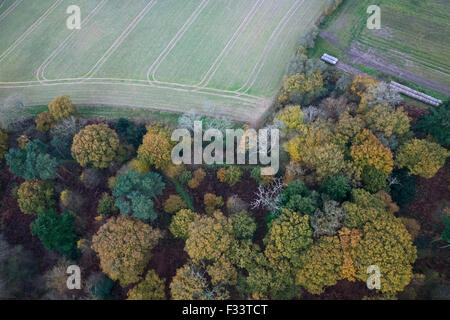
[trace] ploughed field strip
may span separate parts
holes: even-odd
[[[206,114],[228,116],[242,121],[254,120],[262,114],[278,90],[287,65],[303,35],[309,31],[326,6],[327,0],[84,0],[0,0],[0,100],[12,94],[23,94],[27,105],[48,104],[56,95],[69,94],[75,103],[140,107],[180,112],[194,108]],[[81,30],[70,30],[66,27],[67,9],[71,4],[81,7]]]
[[[395,68],[396,74],[402,76],[402,72],[407,72],[416,76],[445,88],[445,90],[437,90],[446,93],[450,90],[450,32],[450,9],[448,0],[415,1],[411,0],[379,0],[375,1],[367,0],[345,0],[339,12],[327,27],[327,32],[332,40],[334,46],[341,51],[350,52],[356,64],[375,66],[385,65],[387,70]],[[366,8],[373,3],[381,7],[381,30],[371,30],[367,28],[367,19]],[[425,87],[433,87],[424,83]],[[382,67],[379,71],[386,71]]]

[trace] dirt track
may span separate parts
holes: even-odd
[[[404,79],[430,89],[437,91],[450,96],[450,88],[447,86],[427,79],[419,75],[407,71],[397,66],[385,62],[371,52],[365,51],[361,48],[356,43],[352,43],[350,50],[343,48],[335,36],[331,32],[322,31],[320,35],[324,39],[328,41],[345,53],[347,59],[353,64],[363,64],[384,73]],[[340,63],[337,67],[347,72],[354,74],[360,74],[363,73],[350,65],[344,63]]]

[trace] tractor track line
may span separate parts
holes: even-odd
[[[184,24],[162,52],[149,68],[147,72],[147,79],[149,83],[151,82],[150,77],[155,81],[155,74],[157,70],[161,64],[184,35],[190,27],[197,19],[206,6],[209,4],[210,0],[203,0],[202,2]]]
[[[279,33],[283,30],[285,26],[290,19],[296,12],[304,2],[306,0],[297,0],[291,7],[282,19],[273,32],[270,37],[263,51],[259,57],[258,61],[248,79],[241,88],[235,91],[239,92],[245,89],[245,91],[240,93],[246,93],[252,86],[256,81],[258,76],[265,64],[265,62],[270,51],[273,47],[275,43]],[[253,78],[253,82],[249,86],[249,84]]]
[[[44,80],[49,80],[45,76],[45,71],[48,66],[58,55],[66,46],[68,42],[79,30],[73,30],[60,44],[47,58],[41,65],[37,70],[35,74],[38,81],[42,82]],[[102,0],[89,14],[81,23],[82,28],[87,25],[93,16],[95,16],[98,12],[104,5],[108,0]]]
[[[237,40],[249,24],[254,17],[260,7],[261,7],[265,0],[257,0],[252,7],[230,39],[224,48],[206,73],[202,78],[202,80],[196,86],[207,86],[215,74],[228,53],[234,46]]]
[[[3,14],[0,15],[0,22],[9,15],[9,13],[15,9],[23,0],[16,0],[13,4],[8,7]],[[6,0],[4,1],[3,1],[0,7],[3,6]]]
[[[40,17],[16,40],[13,44],[0,55],[0,63],[5,58],[16,48],[43,22],[53,11],[63,0],[56,0],[54,4]]]

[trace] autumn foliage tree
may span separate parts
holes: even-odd
[[[229,298],[229,292],[222,286],[212,286],[208,281],[203,271],[192,263],[182,266],[184,267],[178,269],[170,285],[171,298],[175,300],[224,300]]]
[[[193,222],[200,217],[198,214],[187,209],[182,209],[175,214],[172,218],[171,225],[170,223],[169,229],[173,236],[185,240],[189,237],[189,226],[191,222]]]
[[[97,253],[100,259],[101,270],[113,280],[119,280],[122,286],[127,286],[137,282],[141,279],[140,277],[151,257],[151,251],[162,236],[160,229],[155,229],[141,221],[127,216],[111,217],[99,230],[92,240],[92,247]]]
[[[300,214],[289,210],[284,210],[283,214],[278,218],[272,222],[268,233],[265,239],[266,246],[265,250],[265,254],[271,266],[275,269],[280,271],[289,273],[293,271],[293,267],[299,263],[298,258],[303,250],[304,250],[311,246],[313,241],[312,238],[313,232],[309,225],[309,216]]]
[[[109,164],[117,159],[120,146],[120,141],[116,132],[108,127],[106,124],[100,124],[96,125],[88,125],[74,137],[71,151],[74,159],[83,167],[90,165],[100,169],[107,168]]]
[[[219,181],[229,184],[231,186],[233,186],[241,180],[243,174],[241,170],[237,167],[236,166],[232,166],[228,168],[223,167],[219,170],[217,174]]]
[[[0,164],[1,164],[4,158],[4,157],[8,152],[8,134],[4,131],[0,129]]]
[[[173,214],[183,209],[187,208],[187,206],[184,200],[178,195],[170,195],[168,199],[165,201],[164,206],[164,210],[166,213]]]
[[[17,193],[18,197],[18,201],[19,207],[22,212],[26,214],[36,214],[40,211],[45,211],[53,208],[56,203],[54,197],[54,191],[53,187],[51,183],[47,181],[34,180],[30,180],[22,183],[19,188]]]
[[[195,170],[193,174],[191,179],[188,182],[188,184],[189,188],[194,189],[198,188],[203,181],[206,176],[206,172],[201,168],[200,168],[196,170]],[[188,172],[190,171],[185,171]]]
[[[362,228],[363,237],[360,244],[356,250],[356,267],[357,277],[363,281],[367,281],[368,276],[367,269],[370,265],[377,265],[380,269],[382,282],[381,287],[381,292],[388,294],[394,294],[403,290],[410,282],[413,276],[412,264],[414,263],[417,257],[417,250],[413,245],[411,236],[399,218],[385,215],[367,224]]]
[[[285,125],[288,130],[296,130],[303,133],[306,127],[304,123],[305,117],[300,106],[287,106],[276,115],[276,120],[281,121]]]
[[[364,129],[361,133],[356,136],[353,142],[350,153],[356,165],[362,168],[368,166],[372,166],[384,173],[386,177],[392,172],[394,163],[392,153],[389,148],[384,147],[378,139],[368,130]]]
[[[204,198],[205,212],[210,215],[212,215],[216,209],[218,209],[224,205],[224,202],[222,197],[214,195],[215,194],[209,193],[204,194]]]
[[[443,167],[448,156],[450,156],[450,152],[436,143],[427,141],[428,140],[413,139],[399,147],[396,157],[396,166],[400,168],[408,168],[412,174],[427,178],[432,178],[437,173],[439,169]]]
[[[68,118],[71,116],[76,115],[77,111],[71,100],[68,96],[61,96],[56,98],[50,103],[48,107],[49,107],[50,113],[56,121],[60,121]]]
[[[234,239],[232,225],[228,219],[220,212],[215,212],[212,217],[206,216],[202,216],[189,225],[189,237],[186,242],[185,250],[194,262],[199,262],[202,260],[218,260],[222,254],[230,249]]]
[[[43,132],[41,133],[45,133],[49,131],[55,126],[56,122],[54,118],[49,112],[45,111],[38,115],[35,121],[37,130]]]
[[[165,290],[164,292],[165,286],[165,281],[161,279],[157,275],[154,270],[149,270],[144,280],[128,291],[127,295],[129,300],[166,300]]]
[[[138,150],[138,159],[147,163],[153,166],[157,169],[165,169],[171,162],[171,152],[174,145],[170,138],[170,135],[167,129],[156,126],[147,126],[147,132],[144,137],[141,145]]]
[[[341,268],[343,261],[343,255],[341,246],[338,236],[332,237],[322,237],[307,250],[308,251],[303,252],[300,258],[300,267],[296,277],[297,284],[298,284],[305,288],[312,294],[321,294],[325,287],[335,285],[340,278]]]
[[[359,243],[354,249],[353,267],[355,271],[355,278],[364,281],[368,279],[367,268],[371,265],[376,265],[380,268],[382,280],[381,292],[391,295],[403,290],[405,286],[409,283],[413,275],[412,266],[417,256],[417,250],[413,245],[411,236],[400,219],[395,217],[393,213],[392,206],[389,200],[383,192],[373,195],[361,189],[354,189],[352,195],[352,201],[344,203],[344,207],[347,212],[344,226],[350,230],[358,229],[361,235]]]

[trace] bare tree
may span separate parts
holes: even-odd
[[[14,94],[5,99],[0,105],[0,128],[7,130],[10,130],[14,128],[14,126],[23,121],[29,119],[32,115],[28,113],[24,105],[24,100],[25,100],[23,96],[18,94]]]
[[[259,186],[255,194],[255,199],[251,203],[251,208],[253,209],[262,208],[271,211],[276,211],[280,209],[279,203],[279,199],[284,189],[285,185],[279,177],[273,183],[267,186]]]
[[[305,121],[308,125],[309,124],[313,122],[322,115],[323,112],[317,107],[315,106],[310,106],[308,107],[303,109],[302,111],[305,117]]]

